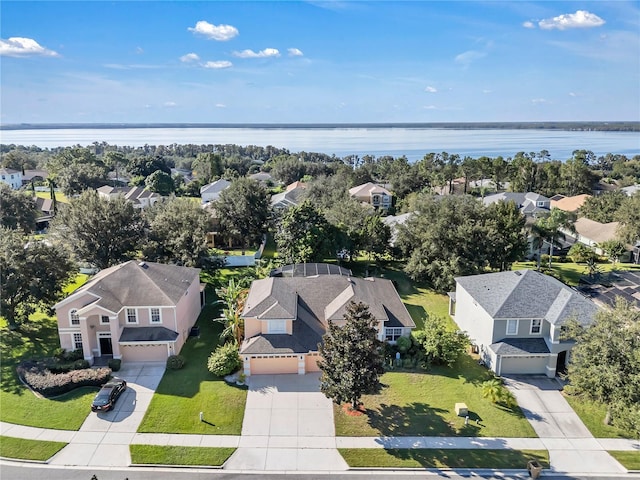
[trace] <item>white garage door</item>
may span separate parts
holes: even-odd
[[[508,374],[545,374],[548,361],[548,357],[502,357],[501,369],[500,373],[501,375]]]
[[[163,361],[167,359],[168,355],[168,349],[166,344],[157,344],[153,345],[121,345],[120,348],[124,363],[125,362],[134,362],[157,361]]]

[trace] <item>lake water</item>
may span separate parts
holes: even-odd
[[[349,155],[400,156],[404,155],[411,161],[419,160],[426,154],[432,152],[445,152],[473,157],[488,156],[511,157],[519,151],[532,152],[549,151],[552,159],[565,160],[571,158],[574,150],[590,150],[598,156],[610,153],[625,155],[630,158],[640,154],[640,132],[623,132],[503,129],[460,129],[388,127],[364,128],[272,128],[242,128],[238,127],[218,128],[97,128],[0,130],[0,144],[34,145],[44,148],[79,145],[86,146],[96,142],[106,142],[112,145],[131,146],[185,144],[226,144],[270,146],[288,149],[291,153],[301,151],[334,154],[340,158]]]

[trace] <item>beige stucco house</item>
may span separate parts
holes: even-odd
[[[143,209],[152,206],[158,201],[162,199],[161,195],[141,187],[115,187],[106,185],[97,189],[99,196],[106,199],[112,199],[121,196],[133,204],[134,208]]]
[[[376,209],[387,210],[392,206],[392,198],[393,196],[391,192],[385,188],[371,182],[369,182],[349,189],[349,195],[354,198],[364,203],[367,203],[371,205]]]
[[[67,350],[82,350],[86,360],[93,364],[98,358],[115,358],[124,361],[160,361],[180,351],[197,319],[204,301],[204,293],[199,277],[199,269],[149,262],[130,261],[98,272],[91,280],[54,306],[56,313],[61,347]]]
[[[456,278],[456,291],[450,293],[450,304],[449,311],[460,329],[467,332],[486,365],[498,375],[513,374],[544,374],[553,378],[558,371],[564,370],[574,341],[561,339],[562,326],[573,317],[586,326],[592,323],[599,308],[594,302],[554,278],[532,270],[519,270],[460,277]]]
[[[242,313],[245,323],[245,339],[240,348],[245,375],[260,374],[304,373],[318,371],[317,362],[320,358],[318,348],[331,320],[338,325],[344,323],[344,315],[347,305],[352,301],[365,303],[378,321],[378,339],[393,342],[400,336],[407,336],[415,325],[391,281],[379,278],[356,278],[351,276],[350,271],[334,265],[322,264],[299,264],[282,268],[279,276],[253,281]]]

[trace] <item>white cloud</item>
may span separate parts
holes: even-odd
[[[541,20],[538,24],[540,28],[545,30],[554,29],[563,30],[573,28],[589,28],[602,26],[605,22],[603,19],[594,14],[584,10],[579,10],[574,13],[560,15],[552,18]]]
[[[226,105],[221,103],[218,103],[214,106],[217,108],[226,108]]]
[[[195,53],[189,53],[180,57],[180,61],[186,63],[192,62],[201,60],[200,59],[200,57]]]
[[[437,110],[438,108],[434,105],[427,105],[429,106],[424,106],[423,109],[430,110]]]
[[[201,65],[205,68],[214,69],[221,69],[230,68],[233,64],[229,61],[224,60],[222,61],[209,61]]]
[[[474,61],[484,57],[487,53],[474,50],[470,50],[460,54],[455,57],[455,61],[461,64],[468,65]]]
[[[270,48],[266,48],[258,52],[255,52],[250,49],[246,49],[242,51],[235,51],[231,54],[239,58],[256,58],[279,57],[280,53],[278,49]]]
[[[226,41],[236,37],[239,33],[238,29],[230,25],[214,25],[206,21],[198,21],[194,27],[190,27],[187,29],[195,34],[202,35],[209,39],[220,41]]]
[[[481,92],[484,94],[488,94],[493,93],[492,90],[488,89],[485,89]]]
[[[144,53],[144,49],[142,47],[138,46],[137,48],[136,46],[136,54],[142,54]]]
[[[568,95],[572,97],[576,97],[578,95],[574,92],[569,92],[569,94]]]
[[[168,101],[163,104],[164,107],[169,108],[175,107],[178,105],[174,102],[172,101]]]
[[[301,56],[303,56],[304,55],[302,51],[297,48],[288,48],[288,55],[292,57]]]
[[[436,91],[438,90],[434,87],[432,86],[428,86],[425,88],[425,92],[434,93],[438,92]]]
[[[525,28],[531,29],[535,28],[535,24],[533,22],[529,21],[526,21],[521,25]]]
[[[536,99],[532,99],[531,102],[536,105],[539,104],[545,104],[550,102],[546,99],[542,98],[534,98]]]
[[[19,37],[12,37],[5,40],[0,38],[0,56],[21,57],[36,56],[59,57],[58,53],[52,50],[47,49],[34,40],[29,38]]]

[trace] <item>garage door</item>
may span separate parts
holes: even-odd
[[[306,372],[316,372],[320,371],[320,370],[317,365],[317,360],[318,362],[321,358],[322,357],[318,354],[314,355],[308,354],[305,359]]]
[[[166,344],[153,344],[151,345],[121,345],[120,349],[124,362],[162,361],[166,360],[168,356],[168,349]]]
[[[546,373],[546,366],[548,362],[548,357],[502,357],[501,369],[500,373],[501,375],[508,374],[542,374]]]
[[[298,373],[298,356],[292,356],[290,357],[272,357],[252,358],[250,366],[251,372],[252,375],[263,374],[285,374]]]

